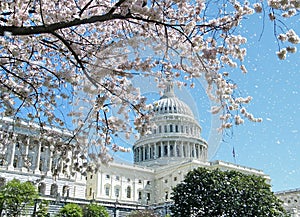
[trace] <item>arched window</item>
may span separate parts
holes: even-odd
[[[127,198],[131,198],[131,187],[129,185],[126,190]]]
[[[50,194],[52,196],[57,196],[58,192],[58,188],[57,184],[53,184],[51,185]]]
[[[63,186],[62,196],[65,197],[69,197],[69,186],[65,186],[67,185]]]
[[[38,188],[38,193],[41,195],[45,195],[46,185],[45,183],[39,183]]]

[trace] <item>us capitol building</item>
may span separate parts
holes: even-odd
[[[197,167],[218,168],[222,170],[234,170],[249,174],[254,174],[265,178],[269,181],[271,179],[260,170],[254,169],[220,161],[209,162],[207,156],[209,144],[201,137],[201,128],[189,106],[176,97],[172,84],[169,84],[166,88],[162,97],[153,104],[154,108],[154,115],[152,119],[153,123],[156,127],[152,129],[152,133],[144,135],[142,133],[140,137],[133,145],[134,164],[119,163],[115,162],[101,168],[97,174],[90,174],[87,176],[86,197],[88,199],[121,203],[132,204],[136,206],[147,206],[157,211],[163,216],[168,212],[168,206],[171,202],[172,188],[182,181],[187,173]]]
[[[68,170],[71,164],[79,162],[74,159],[67,163],[60,162],[53,151],[53,146],[63,138],[69,136],[67,132],[49,128],[62,136],[50,142],[47,140],[37,139],[38,129],[34,132],[24,124],[17,128],[13,126],[13,121],[5,118],[0,119],[0,140],[2,144],[8,135],[14,130],[17,134],[9,149],[0,149],[0,185],[14,178],[24,181],[31,181],[35,183],[42,198],[53,202],[49,204],[51,217],[65,202],[73,202],[84,204],[94,201],[107,207],[112,216],[124,216],[134,209],[153,209],[162,216],[168,213],[168,208],[171,203],[172,188],[182,181],[187,173],[197,167],[216,168],[223,170],[234,170],[249,174],[254,174],[265,178],[270,181],[269,177],[259,170],[221,161],[208,162],[207,156],[209,145],[201,136],[201,128],[189,106],[176,97],[171,82],[165,90],[162,97],[154,103],[154,114],[152,121],[156,127],[152,129],[152,133],[143,135],[134,143],[133,148],[134,164],[115,162],[102,166],[96,174],[89,174],[85,177],[79,173]],[[53,169],[58,175],[53,176]]]

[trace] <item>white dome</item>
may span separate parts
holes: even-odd
[[[159,100],[154,103],[154,107],[153,110],[155,113],[156,114],[163,114],[174,113],[186,115],[192,117],[190,118],[194,118],[193,112],[192,111],[188,105],[187,105],[182,101],[177,98],[174,93],[173,84],[171,83],[169,83],[164,91],[164,95]]]
[[[189,107],[182,101],[180,100],[176,97],[168,97],[163,96],[161,99],[154,103],[154,109],[153,109],[156,114],[161,114],[174,113],[186,115],[192,117],[194,117],[193,113]]]

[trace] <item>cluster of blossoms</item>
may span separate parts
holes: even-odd
[[[2,116],[18,117],[39,124],[42,128],[47,125],[66,128],[73,132],[72,141],[77,144],[73,156],[95,161],[97,165],[113,160],[108,151],[129,151],[128,149],[114,144],[113,139],[123,133],[127,139],[137,132],[148,133],[151,127],[151,105],[147,105],[146,100],[141,94],[138,87],[133,86],[132,79],[137,76],[152,77],[162,88],[167,81],[166,77],[183,77],[188,80],[203,77],[207,84],[207,95],[217,106],[211,109],[213,114],[221,114],[222,129],[230,128],[234,124],[241,124],[245,118],[254,121],[261,121],[243,109],[252,99],[235,96],[237,85],[230,81],[229,73],[222,73],[222,69],[227,66],[238,68],[244,73],[248,71],[244,63],[246,52],[245,45],[248,41],[242,33],[234,34],[245,18],[255,13],[260,13],[268,7],[272,11],[270,18],[276,22],[275,11],[283,11],[282,17],[293,17],[299,8],[298,1],[268,0],[266,5],[262,2],[251,4],[247,1],[229,1],[214,5],[202,0],[119,0],[89,1],[58,0],[48,1],[15,0],[1,2],[0,27],[0,111]],[[294,45],[299,43],[299,38],[293,30],[278,35],[279,40],[288,42]],[[278,52],[279,59],[286,59],[286,52],[295,53],[297,48],[288,46]],[[91,167],[75,168],[83,171]],[[215,17],[206,16],[215,13]],[[179,87],[185,82],[178,82]],[[195,84],[189,85],[193,88]]]
[[[278,39],[283,42],[287,41],[295,45],[300,43],[300,38],[292,29],[290,30],[284,34],[284,33],[278,35]],[[282,60],[287,58],[286,57],[287,52],[291,53],[295,53],[297,50],[298,49],[294,46],[292,47],[288,46],[287,48],[284,48],[277,52],[278,57]]]
[[[299,9],[300,7],[300,2],[297,0],[268,0],[268,4],[271,8],[276,9],[284,10],[295,9]]]

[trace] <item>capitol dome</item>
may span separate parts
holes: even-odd
[[[166,88],[166,89],[163,96],[158,101],[154,103],[154,109],[153,109],[156,114],[176,113],[179,114],[186,115],[190,117],[194,117],[193,113],[189,107],[182,101],[178,99],[175,95],[172,87],[170,86]]]
[[[178,162],[187,159],[195,159],[201,161],[207,161],[207,150],[208,146],[205,140],[201,138],[201,128],[194,116],[193,112],[188,105],[176,97],[174,92],[173,83],[169,82],[165,88],[163,96],[157,101],[153,103],[153,108],[154,114],[151,120],[153,126],[150,134],[142,134],[140,138],[135,143],[133,147],[135,164],[146,166],[159,166],[168,164],[174,161]]]

